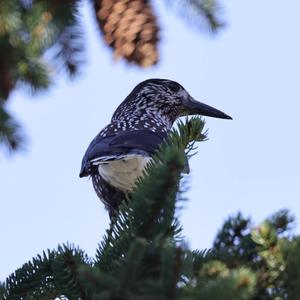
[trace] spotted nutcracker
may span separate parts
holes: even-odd
[[[197,101],[191,97],[187,91],[178,83],[174,81],[165,79],[151,79],[140,82],[118,107],[112,116],[111,123],[106,126],[92,141],[87,149],[82,161],[80,177],[91,176],[94,188],[98,196],[108,210],[111,218],[115,213],[120,203],[124,198],[124,194],[130,192],[134,186],[136,179],[140,176],[151,157],[168,134],[175,120],[181,116],[192,115],[201,115],[224,119],[231,119],[230,116],[212,107]]]

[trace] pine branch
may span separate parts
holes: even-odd
[[[29,89],[31,93],[36,93],[47,89],[52,83],[50,76],[50,72],[49,67],[44,61],[39,58],[28,58],[27,62],[20,60],[17,66],[18,76],[17,85]]]
[[[177,1],[171,0],[165,0],[170,7],[177,11],[179,15],[191,25],[203,31],[208,31],[216,34],[219,30],[225,26],[225,22],[220,19],[221,8],[217,1],[218,0],[175,0]]]
[[[161,273],[160,278],[163,289],[162,293],[165,295],[166,299],[174,299],[177,295],[177,287],[179,282],[181,281],[183,260],[183,250],[179,247],[174,244],[170,244],[167,246],[165,246],[164,250],[161,256]]]
[[[72,25],[65,28],[61,34],[60,34],[55,46],[54,47],[54,51],[55,53],[54,58],[57,62],[55,63],[62,66],[67,72],[71,76],[77,75],[79,68],[83,61],[82,58],[82,54],[84,47],[82,40],[83,35],[80,28],[76,25]]]
[[[58,291],[55,286],[52,275],[51,266],[56,253],[48,251],[47,253],[43,252],[43,256],[39,255],[30,262],[24,264],[21,268],[17,270],[11,275],[7,278],[6,283],[6,290],[4,295],[4,299],[22,299],[22,296],[26,298],[29,294],[32,299],[36,299],[40,296],[42,300],[46,294],[51,299],[53,299],[59,295]]]
[[[0,281],[0,299],[4,299],[3,298],[5,291],[5,283]]]
[[[118,283],[115,276],[108,272],[104,272],[92,266],[82,265],[79,269],[79,273],[78,273],[80,280],[85,286],[86,290],[91,291],[92,295],[91,294],[91,299],[112,299],[111,294],[118,289]]]
[[[65,296],[69,299],[89,299],[87,291],[85,289],[78,280],[78,270],[80,265],[90,265],[89,259],[87,257],[80,249],[64,245],[56,250],[43,252],[43,255],[39,255],[31,261],[25,264],[6,279],[6,290],[4,295],[4,299],[54,299],[61,296]]]
[[[254,260],[258,257],[258,253],[256,245],[251,236],[251,223],[250,218],[244,218],[240,212],[234,217],[230,217],[225,222],[222,228],[218,233],[215,239],[213,247],[218,253],[218,258],[222,259],[227,261],[229,265],[236,266],[240,266],[250,261]]]
[[[3,105],[0,104],[0,145],[4,146],[8,151],[9,152],[10,152],[24,148],[25,144],[25,138],[20,125],[17,122],[6,110]]]
[[[174,233],[174,216],[176,204],[176,194],[179,189],[179,182],[186,158],[185,149],[189,153],[193,148],[195,140],[204,140],[205,136],[202,132],[205,123],[199,118],[192,118],[190,121],[186,120],[184,124],[181,120],[178,125],[178,130],[173,130],[168,140],[162,145],[149,164],[143,177],[137,181],[137,185],[132,195],[128,205],[124,204],[121,208],[117,217],[112,224],[99,248],[97,252],[97,265],[104,270],[118,263],[119,259],[122,259],[123,254],[127,253],[130,242],[137,238],[143,238],[158,243]]]
[[[133,195],[128,207],[122,206],[116,220],[112,222],[111,228],[103,242],[97,254],[97,262],[100,268],[104,270],[109,266],[111,268],[115,265],[120,264],[120,259],[122,262],[124,253],[127,253],[130,245],[137,237],[146,238],[151,241],[152,238],[156,236],[158,240],[165,236],[170,229],[165,227],[166,223],[163,221],[172,222],[172,219],[165,220],[166,212],[172,214],[174,210],[176,187],[178,183],[180,172],[183,167],[183,161],[182,156],[175,151],[170,151],[165,165],[161,164],[154,168],[154,164],[149,169],[149,174]],[[161,195],[165,195],[163,198]]]
[[[275,229],[278,235],[282,236],[283,233],[284,235],[283,236],[288,236],[291,231],[295,226],[295,217],[292,215],[290,213],[287,209],[282,209],[269,217],[268,220]]]
[[[240,268],[229,272],[225,275],[219,276],[214,279],[199,280],[198,286],[190,291],[192,292],[190,296],[183,299],[195,299],[212,300],[210,299],[219,300],[229,299],[242,300],[251,300],[255,293],[256,278],[254,273],[248,269],[244,268]]]
[[[27,85],[34,91],[47,88],[51,85],[54,66],[57,64],[63,64],[70,75],[75,74],[81,62],[80,57],[84,51],[82,40],[82,32],[79,17],[79,0],[63,1],[21,1],[13,0],[11,1],[1,1],[0,6],[0,64],[1,68],[0,97],[7,99],[12,89],[19,83]],[[47,55],[50,51],[54,55]]]
[[[191,257],[193,274],[192,272],[191,277],[198,277],[200,269],[201,270],[203,266],[203,265],[212,260],[216,260],[218,256],[216,252],[216,250],[208,249],[204,249],[206,250],[195,250],[191,252]]]
[[[85,46],[83,40],[84,33],[83,30],[83,26],[81,23],[81,18],[79,10],[81,4],[81,0],[73,0],[71,1],[55,1],[49,6],[49,10],[53,16],[57,19],[56,24],[57,29],[58,27],[58,34],[56,39],[50,51],[53,52],[52,58],[55,64],[62,65],[69,75],[72,76],[76,75],[78,71],[83,62],[82,58],[85,51]]]
[[[282,245],[284,258],[286,263],[286,267],[285,271],[286,273],[284,276],[284,282],[285,282],[283,291],[286,291],[284,296],[288,295],[289,299],[293,300],[300,299],[300,242],[300,238],[299,236],[295,238],[288,244],[285,240]]]
[[[119,279],[120,277],[118,291],[121,294],[128,290],[134,289],[135,287],[138,276],[142,274],[141,269],[142,264],[145,252],[146,245],[149,243],[144,239],[138,238],[132,242],[130,246],[129,250],[121,270],[119,274]]]
[[[71,77],[76,74],[82,62],[81,58],[84,52],[84,46],[82,40],[82,26],[80,26],[79,9],[80,0],[48,1],[44,0],[34,1],[26,1],[12,0],[10,1],[0,1],[0,99],[1,105],[8,99],[13,89],[20,87],[24,87],[28,89],[32,92],[37,92],[49,88],[53,82],[53,72],[63,67]],[[18,124],[1,106],[0,117],[0,143],[11,152],[22,148],[24,137]]]

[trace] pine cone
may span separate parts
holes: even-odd
[[[147,0],[94,0],[94,6],[98,22],[107,44],[114,49],[114,53],[116,58],[124,57],[128,62],[132,62],[144,67],[154,65],[158,60],[157,44],[159,39],[158,34],[159,29],[156,22],[156,18],[153,14],[152,9]]]

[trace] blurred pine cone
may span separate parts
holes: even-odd
[[[135,63],[143,67],[151,66],[157,63],[158,57],[157,44],[159,40],[158,34],[159,30],[156,19],[150,6],[147,0],[94,0],[94,6],[98,22],[102,33],[107,44],[114,49],[114,53],[116,58],[124,57],[128,62]]]

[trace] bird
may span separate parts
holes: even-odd
[[[142,175],[145,168],[153,155],[160,145],[167,137],[171,130],[173,124],[179,117],[191,115],[200,115],[223,119],[232,119],[230,116],[221,111],[201,102],[195,100],[185,89],[182,85],[175,81],[167,79],[160,79],[154,78],[143,81],[136,86],[125,99],[116,109],[112,116],[110,123],[99,132],[89,145],[83,157],[79,177],[91,177],[94,189],[97,195],[103,203],[108,212],[111,219],[117,214],[119,205],[124,201],[125,195],[131,192],[135,185],[137,178]]]

